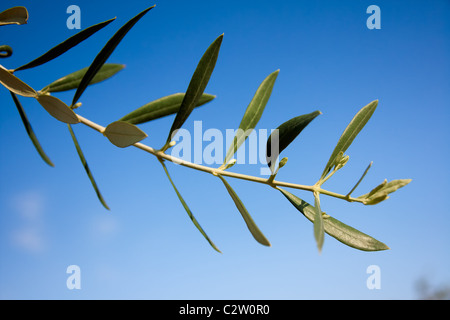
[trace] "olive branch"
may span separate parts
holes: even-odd
[[[366,194],[356,197],[351,196],[372,166],[371,162],[351,190],[346,194],[341,194],[324,189],[323,184],[327,181],[348,162],[349,158],[345,153],[356,137],[370,119],[378,104],[378,100],[373,101],[360,109],[342,133],[318,181],[313,185],[304,185],[275,180],[278,172],[287,162],[287,156],[278,161],[280,155],[315,118],[322,113],[317,111],[295,117],[281,124],[272,133],[267,141],[266,152],[267,163],[271,171],[270,178],[259,177],[228,171],[235,163],[234,155],[258,123],[271,95],[279,70],[274,71],[262,81],[246,109],[234,138],[226,154],[223,164],[217,168],[193,163],[168,154],[167,150],[175,145],[173,138],[186,121],[194,109],[212,101],[216,96],[204,92],[214,69],[223,39],[223,34],[216,38],[201,57],[185,93],[178,93],[163,97],[146,104],[104,127],[78,114],[74,110],[81,106],[80,98],[88,86],[105,80],[113,76],[123,69],[124,65],[105,62],[133,26],[155,6],[144,10],[124,24],[110,39],[88,67],[81,69],[51,83],[40,90],[36,90],[18,78],[14,73],[27,69],[37,67],[58,57],[105,27],[115,19],[111,19],[97,24],[83,30],[54,47],[39,57],[24,65],[14,69],[7,69],[0,64],[0,82],[10,93],[28,134],[33,144],[41,157],[49,166],[54,165],[44,151],[33,130],[18,96],[33,98],[52,116],[62,122],[66,123],[82,164],[100,201],[105,208],[109,209],[92,174],[73,129],[75,124],[83,124],[104,135],[114,145],[121,148],[133,146],[153,155],[158,159],[174,190],[192,222],[214,249],[220,252],[196,219],[174,183],[165,162],[175,163],[185,167],[210,174],[220,179],[236,206],[253,237],[262,245],[270,246],[270,243],[258,227],[241,200],[225,178],[234,178],[267,185],[279,191],[313,224],[314,236],[320,252],[323,246],[325,233],[351,247],[366,251],[376,251],[389,249],[387,245],[360,231],[341,222],[322,211],[320,204],[320,196],[325,195],[351,202],[357,202],[367,205],[374,205],[389,198],[390,194],[409,183],[411,179],[386,180]],[[176,115],[165,144],[160,148],[153,148],[140,142],[148,136],[137,125],[173,114]],[[0,26],[11,24],[26,24],[28,19],[28,13],[25,7],[14,7],[0,13]],[[283,188],[289,188],[312,192],[314,197],[314,205],[310,204]],[[70,106],[51,94],[70,90],[76,90]],[[12,53],[12,48],[6,45],[0,45],[0,57],[9,57]]]

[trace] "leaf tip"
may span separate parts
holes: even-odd
[[[156,5],[156,4],[146,9],[142,12],[144,14],[148,12],[149,10],[153,9]]]

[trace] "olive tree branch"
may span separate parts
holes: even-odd
[[[280,187],[284,187],[314,192],[322,194],[351,202],[364,202],[360,199],[337,193],[323,189],[318,185],[312,185],[312,186],[280,181],[238,173],[228,171],[217,168],[196,164],[170,155],[161,150],[157,150],[145,144],[139,142],[131,145],[155,156],[159,159],[165,160],[196,170],[212,174],[216,176],[220,175],[238,179],[245,180],[268,185],[274,188]],[[78,114],[77,115],[79,122],[93,129],[98,132],[103,133],[106,128]]]

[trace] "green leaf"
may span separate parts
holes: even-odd
[[[22,96],[29,97],[35,97],[37,94],[35,90],[21,80],[15,76],[1,65],[0,66],[0,83],[6,87],[6,88],[15,93]]]
[[[367,198],[371,196],[383,188],[387,183],[387,179],[385,179],[382,183],[373,189],[368,193],[359,197],[360,198]]]
[[[379,190],[389,194],[394,192],[400,188],[404,187],[412,181],[411,179],[399,179],[388,182],[381,190]]]
[[[234,202],[237,208],[241,214],[249,230],[253,236],[256,241],[263,245],[267,246],[271,246],[270,242],[266,238],[257,226],[253,219],[236,193],[224,178],[220,175],[217,176],[221,179]]]
[[[381,184],[376,187],[370,192],[357,198],[363,200],[363,204],[368,205],[374,205],[379,203],[389,198],[389,194],[394,192],[400,188],[404,187],[412,181],[411,179],[402,179],[394,180],[388,183],[386,179]]]
[[[35,148],[41,157],[49,166],[54,167],[54,165],[48,156],[47,156],[39,142],[34,132],[26,114],[18,98],[15,93],[11,92],[10,92],[21,118],[27,132],[27,133],[31,140]]]
[[[302,131],[309,123],[319,115],[322,114],[319,110],[311,113],[295,117],[285,122],[278,127],[269,137],[266,146],[266,157],[268,166],[271,167],[272,163],[275,162],[279,155]],[[278,149],[278,153],[274,152],[272,155],[272,143],[278,143]],[[272,139],[278,139],[278,142],[276,141],[272,142]]]
[[[173,133],[182,126],[198,103],[208,83],[215,66],[218,56],[223,37],[223,33],[209,46],[201,58],[191,79],[182,102],[173,123],[168,136],[166,144],[167,144],[171,141]]]
[[[131,19],[118,30],[97,55],[82,79],[73,98],[72,106],[76,104],[78,100],[89,84],[103,65],[113,52],[117,46],[132,27],[150,10],[155,7],[153,6],[146,9]]]
[[[144,105],[121,118],[120,121],[125,121],[132,124],[140,124],[156,119],[170,115],[178,112],[185,95],[184,93],[177,93],[164,97],[160,98]],[[198,107],[209,102],[215,98],[215,95],[206,94],[204,93],[201,97],[197,103],[196,107]]]
[[[347,195],[347,197],[351,197],[350,196],[353,192],[357,188],[364,178],[368,172],[371,167],[373,163],[372,161],[365,170],[363,174],[360,179],[359,179],[355,185],[350,191]]]
[[[258,88],[255,94],[247,108],[245,112],[235,136],[233,142],[229,147],[224,162],[224,164],[228,163],[238,149],[246,139],[251,132],[256,126],[261,117],[265,107],[270,97],[274,84],[280,70],[276,70],[264,79]]]
[[[212,247],[215,250],[220,253],[222,253],[221,252],[212,241],[208,236],[196,219],[188,206],[176,187],[164,163],[161,160],[161,163],[168,178],[178,197],[189,217],[196,227]]]
[[[107,126],[103,133],[110,141],[112,143],[117,147],[124,148],[134,144],[142,140],[147,137],[147,134],[137,127],[129,123],[121,121],[115,121]]]
[[[324,224],[322,212],[320,207],[320,203],[319,194],[315,193],[314,194],[315,199],[314,216],[314,235],[319,251],[319,253],[322,249],[324,241]]]
[[[20,67],[15,69],[15,71],[23,70],[36,67],[43,64],[48,62],[56,58],[69,50],[88,38],[95,33],[107,25],[115,19],[115,18],[108,20],[92,26],[85,29],[79,32],[51,49],[39,57],[28,63]]]
[[[333,163],[340,152],[345,152],[351,144],[357,135],[367,123],[370,118],[374,112],[378,104],[378,99],[370,103],[361,109],[354,117],[342,134],[322,174],[321,180],[330,172],[333,166]]]
[[[38,101],[44,108],[48,113],[58,120],[70,124],[75,124],[80,122],[76,114],[72,109],[59,99],[53,96],[45,94],[38,94],[37,99]]]
[[[324,230],[325,232],[339,241],[353,248],[365,251],[380,251],[390,249],[386,245],[370,236],[347,225],[332,217],[329,216],[323,219]],[[294,195],[283,189],[278,188],[282,193],[294,206],[298,210],[309,220],[313,223],[316,213],[315,208],[306,202]]]
[[[78,88],[81,80],[89,68],[87,67],[70,74],[53,82],[42,89],[41,91],[48,92],[57,92],[66,91]],[[90,85],[103,81],[113,76],[126,66],[122,64],[104,64],[89,84]]]
[[[76,137],[72,128],[70,124],[68,124],[68,128],[75,146],[80,159],[85,170],[95,191],[98,198],[102,205],[108,210],[110,210],[110,209],[106,203],[98,187],[90,169],[83,153]]]
[[[19,25],[26,24],[28,19],[28,12],[26,8],[22,6],[17,6],[8,9],[4,11],[0,12],[0,26],[3,25],[15,24]]]
[[[279,169],[280,169],[285,166],[288,160],[288,159],[289,158],[285,157],[281,159],[279,163]]]

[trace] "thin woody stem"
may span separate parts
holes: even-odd
[[[157,157],[160,161],[165,160],[193,169],[209,173],[215,175],[227,176],[233,178],[255,182],[265,184],[274,187],[285,187],[319,193],[351,202],[363,202],[359,199],[322,189],[320,186],[316,185],[312,186],[296,184],[259,177],[237,173],[226,171],[219,168],[218,169],[193,163],[167,154],[161,150],[157,150],[140,142],[133,144],[133,146],[153,155]],[[77,114],[77,116],[81,123],[103,134],[105,127],[97,124]]]

